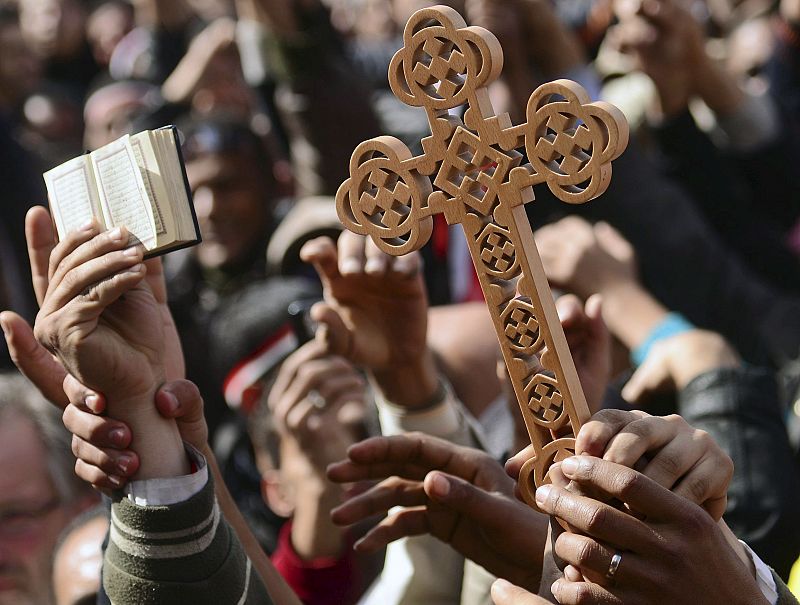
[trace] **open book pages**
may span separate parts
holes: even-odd
[[[89,154],[77,157],[45,173],[44,177],[48,192],[51,211],[60,240],[71,231],[79,228],[94,216],[105,230],[124,225],[129,230],[133,243],[142,243],[148,257],[200,242],[200,236],[178,142],[176,129],[172,126],[125,136]]]

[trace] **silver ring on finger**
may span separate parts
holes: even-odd
[[[609,567],[606,573],[606,578],[613,580],[619,568],[622,559],[622,555],[618,552],[617,552],[612,556]]]
[[[315,389],[311,389],[306,396],[306,398],[315,408],[320,410],[325,408],[327,403],[326,400],[319,391]]]

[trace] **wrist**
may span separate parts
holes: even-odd
[[[426,348],[425,352],[418,358],[408,363],[381,370],[375,370],[371,372],[374,384],[379,389],[385,400],[397,406],[412,410],[424,409],[430,407],[439,394],[441,389],[438,374],[432,353]]]
[[[744,96],[737,83],[723,68],[718,66],[706,57],[695,68],[695,85],[697,93],[715,114],[723,116],[728,115],[736,111],[744,101]]]
[[[641,345],[654,328],[667,316],[668,311],[637,283],[632,281],[622,281],[611,284],[599,292],[603,298],[603,318],[612,334],[618,338],[628,349],[632,350]]]

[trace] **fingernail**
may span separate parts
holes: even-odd
[[[166,391],[163,394],[167,402],[167,407],[171,413],[175,413],[179,408],[179,403],[176,396],[172,392]]]
[[[448,496],[451,487],[449,481],[440,474],[434,474],[431,479],[431,485],[434,495],[438,496],[443,498]]]
[[[110,231],[109,231],[108,235],[111,240],[116,241],[121,241],[122,239],[122,229],[118,227]]]
[[[562,580],[558,579],[551,585],[551,593],[552,593],[554,597],[558,597],[561,591],[561,581]]]
[[[579,460],[575,457],[569,457],[561,462],[561,469],[564,474],[568,476],[576,473],[580,465]]]
[[[142,271],[144,267],[143,263],[139,263],[131,267],[125,271],[128,273],[138,273]]]
[[[365,273],[382,273],[384,269],[384,264],[381,260],[372,258],[367,260],[365,267]]]
[[[109,436],[112,443],[119,446],[124,446],[126,439],[126,434],[124,430],[125,429],[117,428],[110,431]]]
[[[499,577],[492,585],[492,592],[498,593],[502,595],[506,594],[511,588],[512,585],[507,581]]]
[[[548,498],[549,494],[551,490],[551,485],[543,485],[537,489],[535,495],[535,499],[537,503],[540,507],[544,505]]]
[[[340,272],[343,274],[352,274],[360,272],[360,263],[357,259],[349,258],[342,261]]]
[[[108,479],[110,480],[108,481],[118,488],[120,487],[124,484],[123,483],[122,479],[114,475],[109,475]]]
[[[91,231],[94,227],[95,226],[94,219],[92,218],[83,223],[80,228],[81,231]]]
[[[99,397],[95,394],[90,394],[85,398],[84,403],[91,411],[97,413],[99,406]]]
[[[134,257],[139,256],[140,252],[139,248],[136,246],[132,246],[130,247],[125,249],[123,253],[126,256],[130,257]]]
[[[132,463],[132,459],[128,456],[121,456],[117,461],[117,466],[123,475],[127,475],[130,469]]]
[[[8,340],[9,340],[11,336],[10,330],[5,321],[1,318],[0,319],[0,328],[2,328],[2,330],[7,341]]]

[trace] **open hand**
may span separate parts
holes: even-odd
[[[535,590],[540,577],[542,548],[546,532],[547,519],[513,498],[513,485],[498,463],[482,451],[460,446],[420,433],[371,438],[348,448],[348,459],[331,466],[327,474],[332,481],[348,483],[368,479],[382,480],[379,484],[346,502],[331,512],[336,524],[349,525],[379,514],[384,514],[395,506],[408,507],[384,519],[356,544],[358,550],[375,551],[402,537],[430,533],[496,575],[506,577],[518,584]]]

